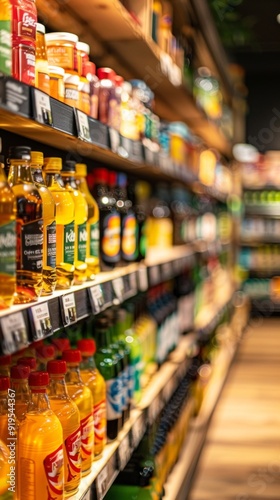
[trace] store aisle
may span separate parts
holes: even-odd
[[[190,494],[186,499],[191,500],[261,500],[280,499],[280,318],[278,319],[267,319],[247,329],[240,344],[238,352],[212,419],[198,465],[196,474]]]

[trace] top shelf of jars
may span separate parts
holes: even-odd
[[[231,156],[230,138],[232,123],[230,116],[231,91],[230,84],[225,71],[221,75],[209,48],[211,36],[204,40],[201,32],[191,27],[190,22],[197,23],[195,9],[186,8],[182,2],[154,2],[154,15],[152,0],[125,0],[127,1],[111,0],[79,2],[78,0],[70,0],[66,2],[36,0],[39,19],[50,31],[65,31],[76,34],[80,41],[86,42],[90,47],[90,57],[98,67],[109,67],[126,80],[138,78],[144,81],[155,95],[155,112],[161,119],[169,121],[181,121],[188,125],[193,133],[202,139],[209,147],[214,148],[227,157]],[[155,31],[156,13],[159,4],[168,8],[174,8],[174,30],[180,30],[180,45],[173,35],[171,25]],[[211,68],[193,79],[186,62],[190,59],[194,38],[197,44],[195,65]],[[178,26],[180,20],[183,16],[184,22],[182,26]],[[216,74],[217,79],[209,75]],[[210,86],[211,92],[205,90]],[[221,89],[218,82],[221,78]],[[203,0],[203,8],[207,7]],[[216,52],[216,44],[212,52]],[[224,100],[220,100],[223,92]]]

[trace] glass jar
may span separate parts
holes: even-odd
[[[63,102],[64,102],[64,95],[65,91],[64,86],[64,81],[65,71],[63,68],[55,66],[49,66],[50,88],[50,96]]]
[[[78,36],[74,34],[65,32],[53,32],[45,35],[47,50],[48,63],[54,66],[58,66],[67,70],[75,71],[76,67],[76,44],[78,41]]]

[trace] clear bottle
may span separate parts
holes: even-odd
[[[16,365],[11,367],[11,389],[15,391],[15,400],[14,398],[15,406],[15,415],[18,422],[23,421],[26,415],[31,396],[31,394],[28,382],[28,378],[30,373],[30,369],[28,366],[20,365]]]
[[[74,222],[75,214],[75,206],[71,195],[64,187],[60,174],[62,167],[62,162],[61,158],[53,158],[44,158],[44,171],[46,184],[53,196],[56,207],[56,264],[57,280],[56,289],[65,289],[70,288],[74,280],[74,256],[75,234]]]
[[[63,450],[63,434],[62,427],[57,417],[51,409],[47,393],[47,387],[49,383],[49,375],[45,372],[32,372],[29,376],[29,384],[31,392],[31,397],[25,418],[21,423],[19,427],[18,438],[18,455],[20,458],[20,466],[17,471],[18,481],[18,495],[21,500],[31,500],[55,498],[57,500],[63,500],[64,467]]]
[[[49,295],[55,290],[56,284],[56,217],[55,219],[56,211],[56,206],[52,194],[46,185],[43,176],[42,169],[44,162],[44,158],[43,153],[35,151],[31,151],[31,170],[34,183],[38,189],[43,202],[43,235],[44,239],[43,244],[43,282],[42,295]]]
[[[96,351],[96,346],[93,339],[80,339],[77,344],[78,349],[81,351],[82,359],[80,366],[81,377],[83,381],[91,391],[93,398],[94,434],[94,455],[97,459],[102,453],[106,443],[106,384],[104,379],[95,365],[94,355]]]
[[[88,208],[88,217],[86,225],[88,234],[86,254],[87,274],[88,279],[94,279],[95,275],[100,272],[99,257],[99,241],[100,237],[99,230],[99,210],[98,205],[89,190],[86,179],[87,173],[87,165],[80,163],[76,163],[76,176],[78,188],[85,198]]]
[[[48,94],[50,94],[50,81],[47,56],[45,40],[45,25],[38,23],[36,25],[36,49],[35,72],[35,87]]]
[[[10,167],[8,180],[16,199],[16,219],[17,253],[16,292],[14,300],[15,304],[26,303],[36,301],[41,294],[43,281],[42,277],[43,255],[43,212],[42,199],[38,190],[34,184],[30,165],[31,155],[31,148],[24,146],[16,146],[10,148],[8,162]]]
[[[10,375],[10,367],[12,363],[12,359],[10,354],[6,355],[4,355],[0,356],[0,375],[3,375],[9,377]]]
[[[6,446],[10,443],[8,438],[10,437],[8,430],[8,393],[10,386],[10,381],[9,377],[0,376],[0,439]]]
[[[83,382],[81,378],[79,367],[82,358],[80,350],[72,349],[63,351],[62,358],[67,363],[67,372],[65,378],[69,395],[76,404],[80,412],[81,432],[81,443],[82,471],[82,476],[85,476],[90,473],[94,452],[94,441],[93,408],[93,400],[91,391]]]
[[[53,360],[48,362],[47,369],[50,376],[50,382],[48,390],[48,395],[51,408],[58,418],[62,426],[63,432],[64,471],[64,491],[66,496],[71,496],[77,492],[81,477],[81,437],[80,416],[78,408],[74,401],[69,397],[65,380],[65,376],[67,369],[65,360]]]
[[[4,157],[0,154],[0,309],[4,309],[12,305],[13,298],[16,288],[16,235],[16,200],[12,190],[7,181],[4,169]]]
[[[64,162],[61,173],[64,185],[66,189],[72,197],[75,207],[75,254],[74,261],[75,265],[74,280],[74,284],[80,284],[87,280],[87,266],[86,262],[87,244],[88,235],[87,232],[88,206],[85,198],[78,188],[75,176],[76,170],[76,162],[68,160]]]

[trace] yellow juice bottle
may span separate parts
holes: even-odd
[[[106,383],[96,366],[93,356],[96,351],[95,341],[92,339],[80,339],[77,344],[78,349],[81,351],[82,359],[80,366],[80,371],[81,377],[86,386],[90,388],[93,398],[94,435],[94,454],[97,459],[101,455],[106,443]]]
[[[81,361],[81,354],[79,350],[73,349],[63,351],[62,358],[67,364],[67,371],[65,379],[69,396],[71,397],[78,407],[80,415],[81,429],[81,446],[82,468],[82,477],[90,473],[94,452],[94,440],[93,417],[93,398],[90,390],[83,382],[80,375],[79,365]]]
[[[31,398],[31,394],[28,382],[28,378],[30,373],[30,367],[22,365],[15,365],[11,367],[11,389],[14,391],[15,415],[18,423],[24,420],[26,415],[29,403]]]
[[[99,241],[100,237],[99,226],[99,210],[97,202],[90,193],[86,179],[87,173],[87,168],[86,164],[76,163],[76,177],[78,188],[85,198],[88,208],[88,217],[86,225],[88,235],[86,252],[87,274],[88,279],[93,279],[96,274],[100,272],[99,255]]]
[[[73,283],[74,277],[74,259],[75,237],[75,228],[74,224],[75,212],[75,206],[71,194],[65,189],[60,174],[62,167],[62,162],[61,158],[53,158],[44,158],[44,164],[45,182],[52,194],[56,205],[56,266],[57,280],[56,289],[65,289],[70,288]]]
[[[7,446],[9,442],[8,438],[10,437],[8,431],[8,393],[10,386],[10,381],[9,377],[4,376],[0,376],[0,440]]]
[[[18,438],[18,466],[17,470],[18,490],[18,497],[22,500],[49,500],[55,498],[55,500],[63,500],[64,469],[63,448],[63,434],[62,427],[57,417],[51,409],[47,395],[47,387],[49,383],[49,375],[45,372],[31,372],[29,378],[29,384],[31,392],[31,398],[25,418],[19,425]]]
[[[73,161],[65,161],[61,173],[63,182],[66,189],[71,195],[75,206],[75,254],[74,261],[75,265],[74,280],[74,284],[80,284],[87,280],[87,266],[86,261],[87,241],[88,237],[87,230],[88,210],[88,206],[84,196],[78,189],[75,177],[76,167],[76,163]]]
[[[43,176],[42,169],[44,161],[43,153],[35,151],[31,151],[31,170],[34,183],[38,189],[43,202],[43,238],[44,236],[43,245],[43,282],[42,295],[49,295],[55,290],[56,284],[56,218],[55,220],[56,206],[52,194],[46,185]]]
[[[48,393],[51,408],[59,419],[62,426],[63,432],[64,471],[64,491],[66,496],[74,495],[77,492],[81,477],[81,437],[80,416],[78,408],[74,401],[69,397],[65,381],[65,374],[67,370],[65,361],[61,360],[50,360],[47,365],[47,370],[50,376],[50,383]]]
[[[7,478],[11,468],[9,462],[8,463],[10,454],[8,449],[1,439],[0,442],[0,497],[5,494],[8,490],[9,485],[7,482]],[[3,498],[7,498],[4,495]]]

